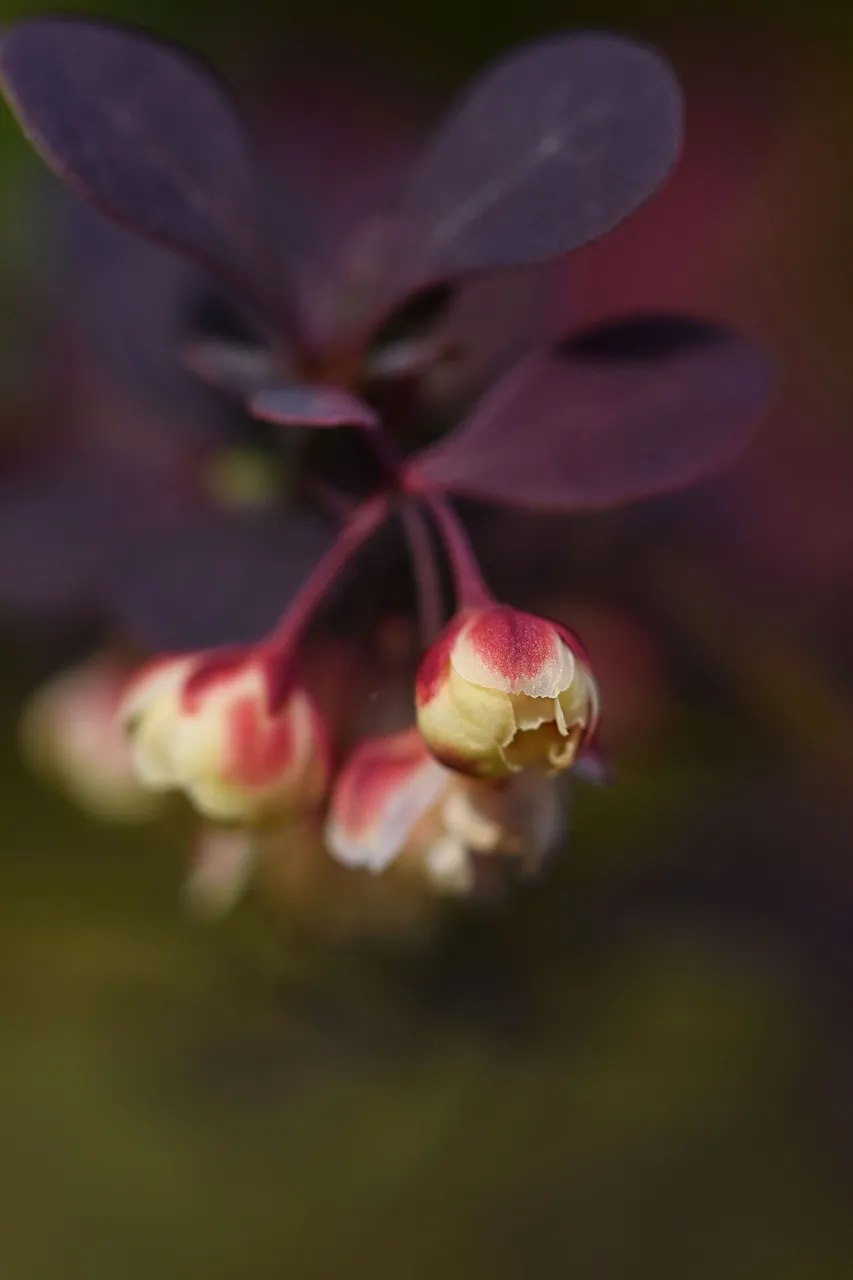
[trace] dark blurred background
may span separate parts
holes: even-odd
[[[526,1277],[843,1280],[853,1274],[853,562],[853,269],[853,9],[818,2],[493,4],[438,0],[428,6],[321,1],[200,7],[194,0],[127,0],[89,10],[140,22],[200,49],[256,102],[273,87],[295,41],[366,51],[438,101],[509,44],[562,27],[615,28],[654,40],[670,54],[687,87],[687,147],[679,175],[630,224],[566,265],[566,314],[582,320],[648,307],[676,307],[728,321],[769,346],[784,372],[777,401],[749,453],[725,476],[669,501],[575,523],[570,544],[580,568],[550,595],[586,639],[601,678],[617,777],[607,789],[576,789],[570,845],[544,880],[495,913],[454,916],[426,956],[295,945],[249,905],[211,929],[188,917],[179,901],[184,855],[178,835],[100,825],[31,778],[18,757],[16,722],[26,696],[77,642],[9,621],[3,648],[0,881],[0,1267],[1,1279],[260,1280],[274,1276]],[[26,434],[39,398],[52,282],[50,183],[5,108],[0,114],[0,416],[7,439]],[[549,566],[561,531],[545,525],[529,536]],[[522,589],[530,573],[508,553],[502,571]],[[3,21],[41,9],[1,3]]]

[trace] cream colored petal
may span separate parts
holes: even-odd
[[[387,800],[366,832],[356,838],[331,816],[326,827],[326,838],[330,851],[337,860],[349,866],[366,868],[375,873],[383,872],[402,850],[417,824],[432,807],[438,803],[450,780],[449,772],[432,759],[427,759],[408,775],[405,781],[389,793]]]
[[[196,858],[184,885],[183,895],[188,907],[208,919],[219,918],[233,908],[246,890],[257,859],[257,847],[245,833],[212,829],[205,832],[196,851]]]
[[[571,767],[578,755],[584,736],[584,727],[576,723],[570,727],[566,737],[554,742],[548,752],[547,758],[551,773],[561,773]]]
[[[590,718],[591,710],[590,683],[585,673],[579,672],[578,677],[571,687],[564,691],[558,699],[561,712],[565,725],[569,728],[576,723],[587,724]]]
[[[436,889],[443,893],[460,895],[470,892],[473,887],[474,881],[468,850],[462,841],[452,835],[447,835],[435,841],[429,848],[425,857],[425,864],[429,878]]]
[[[184,780],[182,788],[194,806],[201,815],[213,822],[227,824],[248,822],[257,816],[258,804],[256,798],[225,784],[215,775]]]
[[[173,728],[172,755],[176,777],[180,784],[188,788],[206,780],[221,778],[224,754],[224,724],[221,709],[205,701],[193,714],[184,714]]]
[[[517,729],[511,701],[506,694],[470,684],[451,669],[449,676],[435,697],[418,711],[418,723],[425,740],[441,759],[449,762],[454,759],[484,776],[502,776],[506,771],[502,753],[503,747],[512,741]]]
[[[173,751],[176,720],[171,707],[159,704],[140,714],[128,739],[133,767],[143,785],[156,790],[166,790],[180,785],[180,779],[176,773]]]
[[[132,681],[118,708],[117,717],[128,739],[133,766],[143,785],[153,790],[165,790],[181,784],[176,774],[174,755],[174,731],[180,719],[180,696],[184,680],[193,660],[189,657],[156,663]]]
[[[172,704],[176,703],[190,669],[196,660],[193,656],[171,659],[166,659],[149,664],[147,668],[143,668],[129,684],[126,692],[119,705],[118,713],[119,721],[132,731],[132,723],[136,717],[156,705],[165,702]]]
[[[504,832],[502,825],[477,807],[476,797],[480,788],[459,783],[449,794],[442,808],[442,818],[448,833],[471,849],[480,852],[492,852],[500,847]]]

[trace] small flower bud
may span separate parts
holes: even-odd
[[[432,753],[446,766],[479,778],[502,779],[531,766],[555,774],[571,767],[594,729],[597,716],[597,689],[583,650],[574,635],[559,624],[503,605],[460,613],[426,654],[416,677],[417,724]]]
[[[20,728],[23,754],[35,771],[61,788],[76,803],[98,818],[122,822],[141,822],[153,817],[163,800],[141,785],[134,769],[131,754],[117,718],[117,710],[129,671],[112,657],[101,655],[78,667],[60,673],[39,689],[25,709]]]
[[[215,664],[205,655],[187,655],[157,660],[142,668],[126,690],[120,713],[140,781],[153,790],[182,789],[201,813],[216,822],[255,822],[317,804],[325,792],[329,774],[329,751],[324,724],[308,692],[298,684],[288,694],[282,706],[270,711],[269,672],[259,651],[249,650]]]
[[[443,767],[430,755],[418,731],[414,728],[395,735],[366,741],[353,754],[340,774],[333,795],[325,834],[332,854],[344,864],[381,872],[396,860],[395,870],[406,872],[441,894],[469,894],[477,889],[476,856],[491,860],[511,860],[527,869],[537,865],[552,844],[559,827],[559,805],[554,789],[543,777],[529,774],[505,784],[478,782]]]
[[[382,872],[397,856],[423,818],[442,798],[447,789],[451,775],[428,754],[417,730],[411,729],[400,733],[365,741],[353,753],[337,780],[326,830],[327,841],[334,856],[344,864],[364,867],[374,872]]]
[[[198,835],[193,850],[191,865],[184,886],[184,898],[188,907],[200,917],[209,920],[219,919],[235,907],[247,889],[256,860],[257,852],[254,843],[245,831],[206,826]]]

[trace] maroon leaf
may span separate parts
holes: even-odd
[[[417,379],[417,395],[430,412],[437,410],[443,415],[470,401],[524,353],[538,348],[558,331],[553,327],[554,299],[563,277],[553,263],[534,264],[508,272],[471,275],[456,282],[435,284],[409,297],[404,304],[391,312],[373,334],[365,360],[365,376],[376,381]]]
[[[81,450],[36,459],[5,474],[0,485],[0,611],[25,617],[86,613],[102,604],[100,593],[112,562],[142,529],[155,527],[174,507],[160,474],[146,472],[123,458]]]
[[[130,421],[140,409],[148,430],[161,432],[173,441],[213,444],[231,434],[226,405],[188,372],[179,359],[178,346],[195,324],[196,314],[210,310],[208,299],[220,288],[196,265],[114,224],[87,205],[69,198],[62,210],[65,256],[59,294],[72,333],[92,375],[128,404]],[[116,439],[120,438],[126,422],[120,413],[115,422]]]
[[[432,340],[441,357],[423,371],[420,391],[426,403],[437,406],[468,404],[525,353],[537,349],[554,336],[555,330],[552,324],[553,297],[562,281],[552,265],[538,264],[510,272],[467,277],[455,291],[451,309]]]
[[[323,427],[354,426],[372,430],[378,426],[378,417],[373,409],[357,397],[335,387],[319,385],[295,385],[260,391],[250,397],[248,404],[249,411],[254,417],[284,426]]]
[[[494,387],[463,426],[417,459],[412,471],[431,484],[479,498],[560,510],[604,507],[683,487],[732,458],[743,446],[768,397],[771,378],[768,360],[758,349],[723,328],[676,316],[640,316],[605,324],[520,363]]]
[[[653,193],[672,167],[680,145],[682,102],[675,75],[657,52],[625,39],[602,34],[559,37],[528,46],[498,62],[474,83],[416,165],[402,205],[420,271],[437,278],[462,272],[503,268],[547,259],[574,249],[614,227]]]
[[[0,81],[27,135],[48,162],[73,188],[116,220],[195,259],[256,298],[268,296],[258,242],[258,207],[255,166],[239,119],[217,78],[187,53],[133,29],[102,22],[57,17],[28,19],[13,26],[0,42]]]
[[[181,352],[182,364],[204,382],[242,401],[262,390],[275,388],[280,381],[281,374],[272,355],[267,349],[252,344],[202,338],[185,343]]]

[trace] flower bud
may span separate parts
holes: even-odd
[[[215,662],[207,654],[186,655],[157,660],[144,667],[127,688],[120,713],[131,746],[135,768],[143,784],[154,790],[182,789],[203,815],[217,822],[255,822],[317,804],[325,792],[329,774],[329,749],[324,724],[309,693],[300,685],[292,687],[282,705],[271,711],[270,674],[260,651],[247,650]]]
[[[410,729],[400,733],[364,741],[352,755],[337,780],[326,830],[327,840],[333,855],[346,865],[361,866],[378,873],[384,870],[397,856],[420,822],[443,797],[447,789],[451,774],[429,755],[417,730]]]
[[[23,714],[20,731],[22,750],[32,769],[61,788],[71,799],[98,818],[123,822],[139,822],[153,817],[162,800],[142,786],[136,774],[128,745],[117,719],[117,710],[128,676],[127,668],[111,657],[102,655],[54,677],[35,694]]]
[[[354,753],[341,772],[333,794],[325,835],[331,852],[342,863],[380,873],[396,860],[396,869],[420,879],[436,892],[459,895],[477,891],[477,858],[493,861],[510,859],[528,869],[537,864],[553,842],[559,826],[558,800],[554,789],[542,776],[528,775],[505,784],[478,782],[442,767],[431,755],[414,727],[401,733],[364,742]]]
[[[571,767],[593,732],[597,716],[597,689],[584,653],[574,634],[559,624],[503,605],[460,613],[424,657],[416,678],[417,725],[434,756],[448,767],[481,778],[501,779],[532,766],[554,775]]]
[[[241,899],[248,887],[257,857],[256,847],[246,831],[205,826],[198,834],[193,847],[191,865],[184,884],[184,899],[188,907],[203,919],[214,920],[226,915]]]

